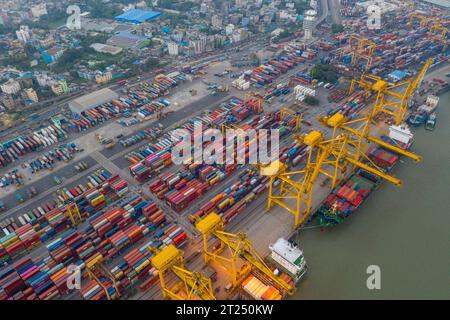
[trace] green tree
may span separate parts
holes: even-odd
[[[111,19],[118,15],[122,13],[122,11],[117,3],[112,3],[106,4],[101,1],[95,0],[88,0],[87,4],[88,10],[89,12],[90,10],[90,17],[94,18],[98,18]]]
[[[159,60],[159,59],[151,57],[147,59],[143,66],[144,71],[148,71],[158,67],[160,65]]]
[[[310,96],[306,96],[304,102],[309,105],[314,106],[318,105],[319,104],[319,100],[317,98]]]
[[[344,28],[342,24],[339,24],[333,23],[331,27],[332,33],[334,34],[338,33],[343,32]]]
[[[328,64],[321,64],[319,63],[314,66],[311,71],[311,75],[315,80],[316,78],[319,82],[323,82],[334,83],[338,80],[338,75],[333,66]]]
[[[84,52],[84,50],[80,49],[67,49],[57,61],[53,68],[57,72],[62,72],[69,71],[74,64],[80,61],[83,56]]]

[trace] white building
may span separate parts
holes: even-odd
[[[1,91],[7,94],[13,95],[19,92],[21,89],[20,83],[18,81],[11,79],[9,79],[9,80],[1,85],[0,84]]]
[[[399,8],[399,6],[393,3],[391,3],[384,1],[385,2],[381,2],[381,4],[379,6],[381,10],[381,14],[382,14],[398,10]],[[357,2],[355,5],[356,10],[360,11],[367,12],[367,8],[373,3],[370,1],[366,1],[364,2]]]
[[[236,0],[235,4],[236,4],[237,7],[243,7],[247,4],[247,0]]]
[[[231,35],[233,33],[234,29],[234,25],[232,24],[228,24],[225,28],[225,32],[227,36]]]
[[[217,15],[213,15],[212,19],[211,20],[212,27],[215,28],[219,29],[222,28],[223,22],[221,17]]]
[[[36,91],[32,88],[28,88],[24,90],[25,94],[26,94],[27,98],[34,102],[38,102],[38,97]]]
[[[208,9],[208,7],[206,3],[201,3],[200,8],[200,12],[203,13],[207,13]]]
[[[17,37],[20,42],[25,43],[30,39],[29,27],[25,25],[21,25],[19,30],[16,31],[16,33]]]
[[[108,82],[112,80],[112,75],[111,71],[108,71],[104,72],[98,71],[97,73],[96,71],[95,77],[96,83],[101,84]]]
[[[0,94],[0,103],[3,104],[6,109],[10,110],[14,109],[16,105],[14,99],[11,95],[2,93],[4,94]]]
[[[274,37],[276,37],[280,35],[280,34],[285,30],[281,28],[277,28],[271,32],[271,36]]]
[[[191,40],[190,43],[190,47],[193,48],[195,55],[203,53],[206,51],[207,38],[206,37],[202,37],[197,40]]]
[[[54,83],[55,82],[54,79],[49,76],[45,73],[41,73],[43,74],[39,74],[35,75],[35,78],[39,85],[39,86],[43,87],[52,86]]]
[[[146,9],[148,7],[146,2],[145,1],[141,1],[141,2],[136,3],[136,8],[139,9]]]
[[[288,2],[287,4],[286,2],[286,7],[292,9],[296,8],[295,7],[295,3],[293,2]]]
[[[313,33],[314,28],[315,30],[315,25],[317,18],[317,11],[313,10],[309,10],[305,12],[305,17],[303,22],[304,38],[305,41],[312,39]]]
[[[234,43],[244,41],[248,36],[248,34],[246,30],[242,28],[241,28],[234,31],[231,36],[232,40]]]
[[[32,13],[33,17],[38,18],[44,15],[47,15],[48,13],[46,8],[46,4],[44,3],[42,3],[35,6],[31,7],[31,15]]]
[[[177,43],[173,42],[169,42],[167,45],[168,47],[168,51],[169,55],[173,56],[177,56],[179,53],[179,47]]]

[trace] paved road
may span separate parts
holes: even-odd
[[[327,0],[328,6],[330,11],[331,19],[332,23],[339,24],[341,24],[340,8],[340,4],[339,0]]]
[[[324,22],[328,15],[328,0],[319,0],[318,3],[319,7],[319,11],[321,14],[318,18],[316,22],[316,28],[323,22]]]

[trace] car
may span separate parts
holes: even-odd
[[[125,135],[122,134],[120,134],[115,137],[118,139],[119,139],[123,137]]]

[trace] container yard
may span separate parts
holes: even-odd
[[[418,171],[428,156],[414,146],[415,135],[424,127],[429,135],[435,134],[444,123],[436,121],[442,104],[441,93],[448,89],[448,52],[446,35],[448,16],[436,9],[431,15],[402,6],[387,13],[385,28],[375,31],[368,28],[363,17],[365,13],[355,1],[347,0],[330,9],[341,19],[342,31],[331,32],[332,13],[310,41],[299,37],[262,48],[264,58],[251,66],[232,66],[230,56],[197,64],[181,64],[132,83],[125,79],[115,81],[114,89],[103,88],[68,103],[70,111],[65,111],[34,128],[0,141],[0,300],[233,300],[262,301],[292,299],[310,289],[309,274],[316,271],[318,253],[303,248],[303,233],[315,233],[319,237],[348,230],[385,185],[400,187],[411,183],[398,169],[413,161]],[[279,147],[267,162],[263,162],[259,153],[261,143]],[[250,133],[241,144],[226,132]],[[176,161],[174,152],[181,149],[189,153],[181,163]],[[202,137],[196,145],[196,130],[201,130]],[[219,161],[232,154],[233,162]],[[72,288],[74,274],[79,287]]]

